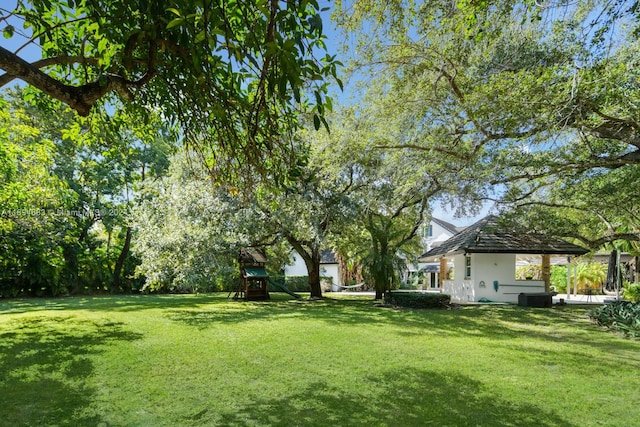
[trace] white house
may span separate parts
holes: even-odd
[[[453,262],[454,276],[451,280],[444,280],[441,291],[450,295],[452,302],[464,302],[489,301],[517,303],[519,293],[532,293],[548,291],[549,256],[554,255],[576,256],[586,254],[588,250],[562,240],[539,235],[521,234],[514,234],[502,229],[496,216],[488,216],[450,238],[438,246],[434,246],[419,259],[423,262],[432,262],[439,261],[443,266]],[[547,280],[516,280],[516,257],[525,255],[529,257],[540,257],[543,267],[544,276],[546,263]]]
[[[430,222],[422,227],[421,234],[423,248],[427,252],[433,248],[438,246],[465,228],[463,227],[457,227],[450,223],[437,218],[432,218]],[[416,275],[421,274],[425,275],[423,283],[423,288],[436,289],[439,287],[440,279],[440,262],[421,261],[416,265],[408,265],[408,270],[406,280],[409,281]],[[446,278],[447,271],[444,272]]]
[[[321,252],[320,269],[320,275],[324,277],[332,277],[332,291],[336,291],[339,290],[338,286],[344,285],[340,282],[339,265],[332,250],[328,249],[323,249]],[[307,267],[302,257],[294,249],[292,252],[292,263],[284,267],[284,276],[308,276]]]
[[[425,248],[425,252],[429,251],[434,247],[438,246],[450,238],[464,229],[464,227],[457,227],[450,223],[434,217],[431,220],[428,225],[424,226],[422,230],[422,235],[423,247]]]

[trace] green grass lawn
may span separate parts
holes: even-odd
[[[226,299],[226,294],[191,296],[137,296],[0,301],[0,426],[86,425],[91,426],[314,425],[323,426],[379,425],[396,426],[640,426],[640,342],[623,339],[590,323],[584,307],[568,306],[550,309],[529,309],[511,306],[475,306],[454,310],[396,310],[376,306],[371,299],[328,299],[321,301],[294,301],[277,294],[272,302],[235,302]]]

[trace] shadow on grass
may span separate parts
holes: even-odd
[[[558,323],[564,325],[584,327],[591,324],[582,311],[558,311],[546,309],[535,310],[512,306],[504,307],[469,307],[458,310],[427,310],[395,309],[381,306],[372,300],[325,299],[317,301],[300,301],[292,300],[260,302],[237,302],[221,305],[214,304],[200,307],[167,306],[164,314],[172,320],[197,328],[205,328],[218,323],[234,323],[291,318],[297,318],[323,321],[333,326],[348,325],[367,325],[371,327],[377,324],[395,325],[408,335],[412,334],[417,335],[436,329],[452,336],[464,336],[490,333],[494,339],[512,339],[528,329],[542,328]],[[558,339],[556,332],[548,333],[533,331],[534,336],[538,334],[541,338]]]
[[[451,337],[466,337],[471,336],[488,337],[494,340],[509,340],[509,346],[514,338],[530,337],[553,343],[561,343],[566,341],[598,347],[605,351],[638,351],[637,343],[612,339],[612,334],[593,325],[587,318],[587,308],[576,306],[555,307],[550,309],[540,309],[511,306],[471,306],[456,310],[420,310],[390,309],[377,306],[373,299],[356,298],[352,299],[330,297],[319,301],[295,300],[284,294],[272,293],[272,301],[262,302],[237,302],[226,298],[228,293],[192,295],[145,295],[80,297],[0,301],[0,315],[42,310],[128,312],[161,309],[169,319],[200,329],[205,329],[219,323],[235,323],[292,318],[319,320],[333,327],[348,325],[365,325],[371,329],[379,325],[392,325],[400,336],[417,336],[434,333]]]
[[[227,426],[261,425],[278,426],[317,426],[333,425],[354,426],[377,425],[400,426],[533,426],[540,427],[551,426],[570,427],[575,425],[564,420],[560,414],[531,403],[523,405],[510,402],[502,397],[491,395],[491,390],[484,389],[481,383],[462,375],[446,375],[428,370],[410,371],[389,371],[382,376],[365,378],[357,392],[353,394],[353,387],[346,391],[325,382],[316,382],[303,389],[281,397],[258,396],[249,404],[222,414],[210,414],[209,422]]]
[[[5,324],[3,329],[9,332],[0,333],[0,393],[2,400],[0,426],[43,425],[98,425],[101,419],[87,410],[94,397],[94,392],[85,380],[94,373],[92,355],[100,353],[110,340],[129,341],[140,339],[140,335],[126,331],[120,323],[79,320],[72,317],[48,317],[16,320]]]
[[[637,342],[620,340],[591,323],[586,314],[587,310],[583,307],[569,307],[546,309],[536,309],[514,306],[471,306],[456,310],[424,310],[394,309],[381,307],[371,300],[324,299],[319,301],[301,301],[241,302],[229,304],[187,308],[177,307],[166,308],[165,316],[171,320],[199,329],[205,329],[217,324],[268,321],[283,319],[294,319],[320,321],[332,327],[355,326],[374,328],[378,325],[393,326],[399,336],[415,337],[434,335],[456,338],[475,337],[491,339],[495,345],[518,346],[522,339],[534,339],[554,345],[569,343],[598,348],[608,353],[637,352],[640,347]],[[617,360],[613,358],[609,361],[600,361],[601,367],[615,369],[622,363],[638,364],[637,359]],[[573,352],[576,360],[584,361],[584,355],[578,350],[566,350],[568,358]]]
[[[79,296],[52,298],[36,298],[0,300],[0,314],[14,314],[44,310],[51,311],[71,311],[75,310],[127,312],[154,309],[160,309],[168,307],[191,307],[216,301],[221,302],[226,300],[221,292],[216,294],[203,294],[195,295],[191,294],[183,295],[166,294],[162,295],[129,295]]]

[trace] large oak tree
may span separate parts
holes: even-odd
[[[382,82],[386,90],[386,110],[404,120],[407,138],[378,144],[387,149],[443,153],[451,159],[468,160],[468,172],[459,178],[461,183],[468,179],[487,182],[487,197],[517,204],[546,201],[546,210],[561,208],[560,193],[567,197],[573,191],[588,192],[600,185],[593,180],[610,183],[609,213],[617,208],[616,218],[628,217],[627,207],[637,200],[618,186],[633,180],[640,165],[640,112],[637,101],[640,96],[638,21],[638,2],[626,1],[567,2],[562,0],[545,2],[499,0],[483,2],[354,0],[340,2],[336,17],[346,29],[360,31],[361,37],[353,63],[357,75]],[[618,239],[640,239],[640,229],[627,220],[624,227],[615,227],[611,215],[601,216],[600,235],[573,235],[593,247]],[[555,200],[548,198],[551,187],[563,182],[564,192],[555,192]],[[580,209],[586,202],[575,199],[565,204]]]
[[[326,53],[319,6],[316,0],[261,0],[255,1],[171,0],[15,0],[13,8],[5,2],[0,8],[0,29],[13,43],[0,45],[0,87],[19,79],[47,96],[62,101],[82,115],[88,115],[96,106],[116,102],[128,103],[139,109],[157,108],[167,120],[179,122],[187,143],[201,154],[212,173],[217,175],[244,170],[249,165],[268,175],[280,176],[289,154],[288,146],[278,143],[283,139],[274,137],[296,128],[296,115],[302,110],[313,112],[316,127],[321,126],[326,105],[326,78],[336,74],[337,61]],[[30,58],[25,47],[38,46],[42,57]]]

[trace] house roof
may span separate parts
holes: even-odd
[[[322,249],[321,251],[321,255],[320,264],[336,264],[337,262],[333,250],[329,249]]]
[[[420,259],[424,260],[447,255],[453,255],[465,253],[500,253],[533,254],[580,255],[587,254],[588,250],[560,239],[538,234],[518,234],[507,231],[498,223],[498,217],[491,215],[466,228],[441,244],[422,255]]]
[[[452,234],[456,234],[464,229],[464,227],[457,227],[454,225],[438,218],[432,217],[431,220],[432,222],[437,224]]]

